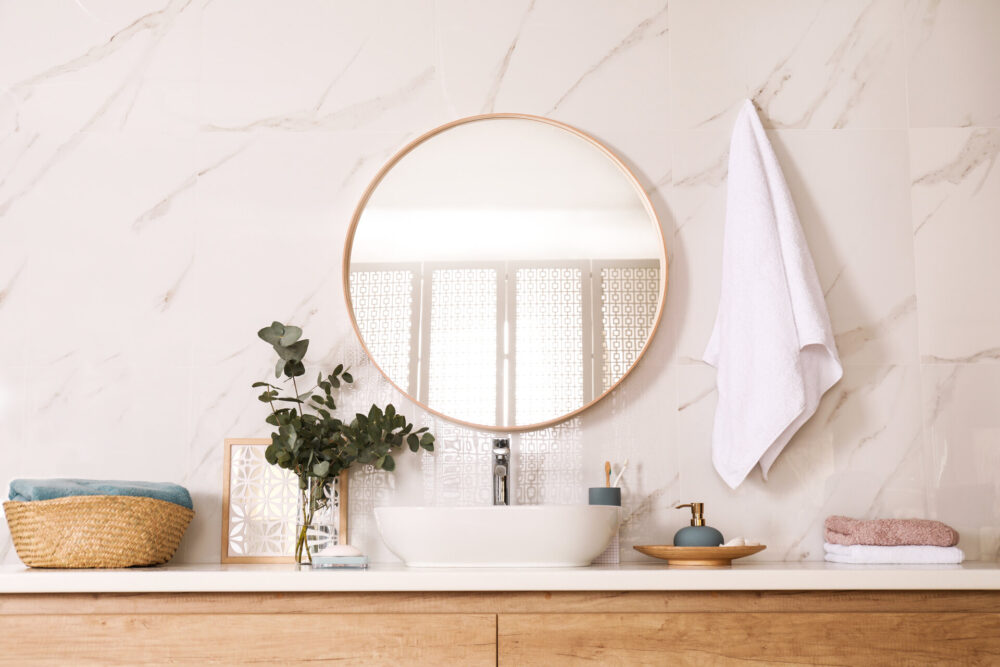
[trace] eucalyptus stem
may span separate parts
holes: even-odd
[[[297,539],[295,555],[296,562],[302,563],[302,551],[305,550],[307,560],[311,565],[311,554],[307,547],[307,535],[308,529],[312,522],[312,515],[311,506],[306,502],[304,497],[301,504],[302,506],[302,526]],[[304,490],[299,493],[304,496],[308,493]]]

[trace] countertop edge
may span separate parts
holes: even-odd
[[[333,571],[296,570],[294,565],[185,565],[123,570],[32,570],[19,566],[0,566],[0,594],[73,593],[140,593],[333,592],[519,592],[544,591],[735,591],[962,590],[1000,590],[1000,563],[967,563],[960,566],[858,566],[817,563],[759,563],[716,569],[675,569],[656,564],[639,564],[582,568],[483,569],[475,568],[408,568],[396,565],[373,565],[369,570]]]

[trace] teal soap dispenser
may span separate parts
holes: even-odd
[[[704,504],[699,502],[694,502],[680,505],[675,508],[691,508],[692,516],[690,525],[681,529],[675,534],[673,542],[674,546],[687,547],[714,547],[722,545],[724,541],[723,535],[716,529],[706,525],[703,515]]]

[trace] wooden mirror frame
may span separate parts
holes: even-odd
[[[408,143],[391,157],[377,173],[364,192],[354,211],[344,244],[342,279],[344,297],[353,329],[368,358],[386,380],[410,401],[430,413],[454,423],[474,429],[500,433],[524,432],[545,428],[559,423],[578,415],[606,397],[628,377],[645,355],[659,327],[664,312],[669,273],[666,243],[658,216],[647,194],[632,171],[607,147],[596,139],[574,127],[545,117],[516,113],[492,113],[466,117],[444,124],[425,133]],[[635,360],[613,385],[589,402],[573,411],[547,421],[523,425],[490,425],[468,422],[443,413],[428,406],[397,385],[378,363],[368,347],[359,329],[350,294],[350,267],[353,242],[362,215],[373,193],[391,169],[415,148],[435,136],[456,126],[479,121],[500,118],[531,120],[550,125],[572,134],[592,145],[614,163],[633,186],[654,226],[660,243],[662,267],[660,279],[660,299],[652,328]]]

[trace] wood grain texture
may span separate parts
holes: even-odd
[[[656,613],[727,612],[1000,612],[1000,591],[672,591],[668,592],[646,591],[612,592],[559,591],[555,592],[446,592],[244,593],[0,594],[0,614],[173,614],[316,613],[319,609],[341,613],[497,613],[638,612]]]
[[[246,614],[182,614],[96,615],[80,614],[60,616],[10,615],[0,617],[0,665],[139,665],[194,664],[201,665],[290,664],[309,661],[319,665],[340,662],[351,665],[438,665],[451,663],[465,665],[494,665],[496,661],[496,616],[490,615],[456,614],[422,615],[350,614],[299,614],[294,619],[278,614],[250,613]]]
[[[1000,664],[1000,591],[677,592],[639,592],[494,592],[73,594],[0,594],[0,664],[285,664],[317,660],[316,646],[324,651],[319,661],[353,664],[495,664],[499,656],[501,664],[734,664]]]
[[[500,666],[600,664],[605,665],[735,665],[743,664],[904,665],[1000,665],[1000,613],[975,614],[945,613],[717,613],[663,614],[640,613],[636,614],[564,614],[557,617],[534,614],[515,614],[498,616],[498,653]]]

